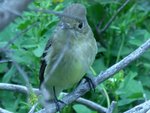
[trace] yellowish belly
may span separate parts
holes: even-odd
[[[76,83],[78,83],[84,75],[85,73],[84,67],[83,66],[79,59],[71,57],[63,57],[62,60],[58,64],[56,68],[53,73],[49,76],[48,81],[47,81],[50,86],[61,87],[64,89],[71,87]],[[48,68],[50,69],[46,69],[50,71],[52,67]]]

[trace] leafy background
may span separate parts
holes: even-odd
[[[141,1],[131,0],[129,3],[116,18],[107,30],[99,36],[96,30],[96,25],[101,21],[101,25],[99,28],[100,31],[116,11],[124,2],[124,0],[50,0],[52,1],[46,0],[42,1],[40,0],[36,0],[28,7],[32,8],[36,8],[47,9],[57,11],[61,11],[70,4],[76,2],[84,4],[86,7],[88,12],[87,16],[90,26],[91,26],[98,44],[99,48],[95,61],[93,65],[93,71],[97,74],[119,61],[133,51],[143,43],[150,37],[150,1],[146,0],[139,0]],[[56,25],[59,20],[56,16],[52,14],[48,14],[32,12],[24,12],[22,18],[18,18],[10,25],[6,29],[0,33],[0,47],[2,47],[11,39],[18,33],[26,29],[30,26],[33,26],[30,30],[19,36],[15,42],[8,47],[13,51],[12,58],[17,62],[27,74],[30,82],[32,86],[38,88],[39,84],[38,76],[40,64],[40,58],[43,52],[45,45],[47,41],[51,36]],[[133,107],[145,101],[146,100],[150,99],[150,87],[149,83],[150,79],[150,51],[146,51],[140,58],[133,62],[127,67],[117,73],[114,77],[109,79],[102,84],[97,87],[95,92],[91,91],[82,97],[91,100],[103,106],[108,107],[112,101],[117,101],[116,112],[120,113]],[[11,92],[0,90],[0,107],[14,112],[15,113],[24,113],[28,112],[32,105],[27,96],[16,92]],[[0,82],[5,83],[10,83],[22,85],[26,85],[25,81],[15,67],[10,61],[6,63],[0,63]],[[65,113],[69,113],[73,112],[77,113],[81,113],[85,112],[90,113],[97,113],[94,111],[81,104],[74,103],[71,105],[66,107],[63,111]],[[0,59],[7,59],[7,57],[2,53],[0,53]],[[37,110],[38,110],[42,107],[38,107]]]

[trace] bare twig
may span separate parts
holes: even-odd
[[[35,103],[32,107],[28,113],[34,113],[35,110],[38,104],[39,103]]]
[[[61,18],[64,17],[66,17],[74,19],[78,21],[85,21],[79,17],[78,17],[71,15],[65,14],[63,13],[50,10],[38,9],[30,9],[30,11],[39,12],[50,14],[53,14]]]
[[[107,30],[110,25],[114,20],[117,16],[123,9],[129,2],[131,0],[127,0],[123,3],[125,4],[122,4],[122,5],[111,18],[104,27],[104,28],[99,31],[100,30],[97,30],[99,34],[101,34],[106,31],[106,28]]]
[[[25,81],[26,85],[28,89],[28,93],[31,93],[32,92],[32,88],[27,75],[26,73],[20,66],[17,62],[13,61],[13,63],[20,74]]]
[[[107,112],[105,113],[114,113],[116,106],[117,103],[114,101],[112,101],[111,105],[109,107]]]
[[[20,16],[21,13],[26,9],[28,5],[32,0],[18,0],[20,1],[12,0],[1,0],[0,5],[1,6],[0,9],[0,31],[2,30],[10,23],[18,16]]]
[[[120,70],[124,68],[130,63],[142,55],[146,50],[150,48],[150,39],[148,40],[137,49],[122,60],[111,67],[107,69],[107,70],[102,73],[97,76],[99,77],[94,78],[94,83],[97,85],[101,83],[109,78],[114,74]],[[81,83],[83,84],[79,84],[81,85],[75,90],[74,91],[63,98],[63,101],[68,104],[74,101],[82,95],[83,95],[88,91],[90,90],[89,85],[86,83]],[[64,104],[60,104],[60,107],[63,108],[64,106]],[[53,109],[54,111],[57,109]],[[25,91],[24,89],[23,91]]]
[[[0,108],[0,113],[14,113],[7,110]]]
[[[148,40],[133,52],[131,53],[119,62],[112,66],[102,73],[101,73],[96,77],[94,79],[93,84],[94,82],[96,86],[106,80],[111,77],[116,73],[127,66],[128,65],[139,57],[150,48],[150,39]],[[79,87],[71,93],[64,97],[64,98],[61,100],[67,104],[69,104],[76,100],[78,98],[83,95],[90,90],[90,88],[88,84],[89,83],[83,83],[79,85]],[[65,105],[61,103],[59,103],[60,107],[61,110]],[[56,108],[52,108],[54,109],[51,109],[52,112],[56,112]],[[45,109],[44,109],[39,112],[38,113],[46,112],[45,111]]]
[[[6,54],[6,56],[11,60],[7,60],[10,61],[16,66],[16,67],[20,74],[23,78],[25,81],[26,85],[28,89],[28,93],[30,93],[31,90],[32,92],[32,88],[29,82],[28,77],[24,70],[20,67],[18,63],[12,59],[12,51],[8,49],[9,45],[15,42],[16,38],[17,39],[22,35],[32,28],[36,25],[37,25],[37,21],[36,23],[34,23],[30,26],[28,27],[24,30],[18,33],[10,40],[8,42],[3,48],[0,48],[0,52],[1,51]],[[2,62],[6,62],[7,61],[2,61]],[[1,60],[0,62],[1,63]]]
[[[28,90],[28,92],[27,90],[28,94],[32,93],[32,88],[29,82],[28,77],[26,73],[20,66],[17,62],[13,60],[12,55],[13,57],[12,52],[10,49],[8,49],[9,44],[13,43],[18,37],[19,36],[23,33],[27,31],[29,29],[24,29],[26,30],[16,35],[16,37],[15,37],[10,41],[2,48],[0,48],[0,52],[2,52],[6,54],[6,55],[15,66],[18,71],[24,80],[25,80],[26,86]]]
[[[2,59],[1,61],[0,59],[0,63],[5,63],[12,62],[12,60]]]
[[[4,53],[11,52],[13,51],[7,48],[1,47],[0,50],[0,52]]]
[[[6,54],[6,56],[11,60],[1,60],[0,63],[9,62],[11,61],[16,67],[19,72],[25,81],[26,85],[28,89],[28,92],[32,91],[32,89],[29,82],[27,75],[19,65],[19,64],[12,59],[12,51],[8,49],[9,45],[15,42],[16,38],[17,39],[22,35],[32,28],[36,25],[37,25],[37,21],[36,23],[34,23],[30,26],[28,27],[24,30],[18,33],[10,40],[8,42],[4,47],[0,48],[0,53],[1,51]]]
[[[98,112],[99,113],[106,113],[107,109],[108,108],[103,107],[98,104],[91,101],[87,100],[83,98],[80,98],[75,101],[86,106]]]
[[[109,68],[103,73],[99,75],[95,79],[96,84],[97,84],[101,83],[109,78],[114,74],[124,68],[132,62],[138,58],[145,52],[150,48],[150,39],[148,40],[134,51],[127,56],[119,62],[115,64]]]
[[[147,101],[129,110],[123,113],[148,113],[150,112],[149,110],[150,110],[150,100],[148,101]],[[149,112],[148,112],[148,111],[149,111]]]
[[[4,83],[0,83],[0,88],[1,90],[5,90],[10,91],[17,92],[25,94],[28,94],[28,90],[27,87],[19,85],[10,84]],[[104,113],[107,111],[107,108],[101,106],[89,100],[83,98],[79,98],[75,101],[86,106],[94,110]],[[34,93],[38,95],[42,94],[40,93],[39,89],[35,88],[33,88]],[[61,93],[62,97],[63,96],[67,95],[67,93]]]
[[[95,77],[94,80],[95,85],[97,85],[101,83],[109,78],[119,71],[124,68],[133,61],[137,59],[139,57],[149,48],[150,48],[150,40],[149,40],[142,45],[136,50],[122,60],[106,70],[106,71],[98,75],[98,77]],[[63,101],[68,104],[74,101],[82,95],[84,95],[88,90],[89,92],[90,88],[88,84],[89,83],[82,83],[78,88],[71,93],[69,94],[63,98]],[[126,0],[126,2],[122,5],[123,6],[119,8],[116,13],[110,20],[106,25],[100,32],[104,32],[110,25],[117,15],[124,7],[130,0]],[[6,25],[1,25],[1,20],[0,22],[0,30],[4,28]],[[62,109],[65,105],[60,103],[60,108]],[[4,16],[1,16],[2,13],[0,8],[0,18]],[[52,112],[55,112],[56,111],[56,107],[55,109],[52,109]],[[139,110],[144,107],[138,107],[140,108],[136,108],[136,110],[139,109]],[[26,89],[26,93],[28,92],[27,87]],[[132,113],[130,112],[124,112],[127,113]],[[10,23],[5,23],[8,25]],[[22,73],[21,70],[20,73]],[[42,113],[44,111],[43,109]],[[25,90],[21,90],[24,91],[25,91]],[[13,18],[14,20],[14,17]],[[18,69],[19,71],[19,68]],[[149,104],[148,105],[149,107]]]
[[[17,92],[25,94],[28,94],[28,90],[27,87],[19,85],[10,84],[4,83],[0,83],[0,88],[1,90],[5,90],[10,91]],[[33,88],[34,93],[37,93],[35,94],[40,95],[40,93],[39,89]]]

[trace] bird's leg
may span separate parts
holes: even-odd
[[[94,82],[93,83],[93,79],[92,75],[88,74],[85,74],[87,75],[83,77],[86,81],[87,82],[88,82],[90,89],[94,91],[95,93],[95,88],[96,86]],[[101,71],[100,74],[103,74],[103,71]]]
[[[54,102],[56,105],[56,107],[57,111],[61,112],[60,105],[59,107],[59,102],[63,104],[67,104],[66,103],[62,101],[57,98],[56,93],[55,86],[53,86],[54,98]]]
[[[85,79],[89,86],[91,90],[93,90],[95,93],[95,85],[93,81],[93,79],[88,73],[87,76],[84,76],[83,79]]]
[[[95,85],[91,76],[91,75],[88,74],[82,78],[77,85],[77,86],[82,82],[87,82],[91,90],[93,90],[95,93]],[[82,80],[85,79],[85,81]]]

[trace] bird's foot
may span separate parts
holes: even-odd
[[[85,80],[88,84],[91,90],[93,90],[95,93],[95,86],[96,86],[94,82],[93,83],[93,78],[90,76],[84,76],[83,79],[85,79]]]

